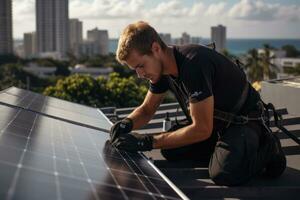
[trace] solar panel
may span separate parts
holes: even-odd
[[[99,113],[102,114],[98,109],[74,103],[51,97],[44,96],[34,92],[28,91],[14,87],[12,87],[0,93],[0,102],[2,102],[14,106],[16,106],[31,110],[44,114],[74,122],[76,122],[82,125],[85,125],[91,128],[97,128],[103,131],[109,129],[111,125],[109,123],[105,118],[99,117]]]
[[[16,107],[11,107],[0,104],[0,199],[135,199],[176,199],[187,198],[154,167],[152,163],[141,154],[121,151],[113,147],[107,142],[108,138],[108,134],[104,134],[101,131],[50,117],[28,110]],[[22,92],[16,101],[24,95],[29,93]]]

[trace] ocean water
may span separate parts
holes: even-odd
[[[257,48],[262,48],[264,44],[268,44],[273,47],[277,48],[281,48],[284,45],[288,45],[286,44],[294,45],[299,51],[300,49],[300,39],[227,39],[227,49],[228,49],[230,53],[237,55],[244,54],[250,49]],[[117,44],[118,40],[116,39],[111,39],[109,43],[109,51],[113,53],[115,53],[115,52],[117,48]],[[206,44],[210,43],[210,39],[203,38],[202,40],[201,38],[201,44]]]

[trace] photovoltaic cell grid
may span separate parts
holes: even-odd
[[[31,110],[60,118],[82,123],[83,124],[102,129],[109,129],[111,125],[109,123],[105,118],[100,118],[98,109],[85,106],[51,97],[44,96],[36,93],[14,87],[12,87],[0,93],[0,102],[1,102]]]
[[[134,154],[118,150],[107,143],[108,135],[97,130],[88,128],[37,114],[37,113],[18,108],[13,108],[1,105],[0,107],[0,199],[112,199],[130,199],[134,198],[153,199],[179,199],[180,197],[158,173],[149,165],[148,161],[139,154]]]

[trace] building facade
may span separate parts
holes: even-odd
[[[67,52],[69,49],[69,21],[68,0],[36,0],[36,19],[37,41],[37,47],[39,55],[46,54],[55,54],[62,59],[66,57]]]
[[[24,49],[24,57],[27,58],[32,58],[37,56],[37,50],[36,33],[34,32],[30,33],[24,33],[24,45],[23,43]]]
[[[12,54],[13,52],[13,44],[12,17],[12,0],[1,0],[0,3],[0,55]]]
[[[109,51],[109,40],[108,31],[106,30],[100,30],[97,28],[90,30],[87,33],[87,38],[88,42],[92,42],[99,46],[99,50],[101,50],[95,54],[105,55],[108,55]]]
[[[78,55],[78,50],[79,46],[83,41],[83,31],[82,22],[77,19],[70,19],[69,22],[69,30],[70,48],[71,52],[73,52],[77,57]]]
[[[181,38],[181,44],[184,45],[192,43],[191,42],[191,38],[189,34],[185,32],[183,32]]]
[[[215,42],[216,47],[216,51],[220,52],[226,49],[226,27],[221,25],[219,25],[217,26],[211,27],[211,41],[214,42]]]

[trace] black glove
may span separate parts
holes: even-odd
[[[153,136],[147,135],[142,135],[137,133],[131,132],[132,133],[120,135],[117,139],[116,137],[115,141],[111,144],[114,146],[122,150],[133,152],[140,151],[149,151],[153,149]]]
[[[110,134],[110,142],[113,143],[116,138],[123,134],[127,134],[127,133],[131,132],[131,131],[133,127],[133,121],[129,118],[125,118],[122,120],[117,122],[111,127]]]

